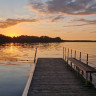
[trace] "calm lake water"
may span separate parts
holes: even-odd
[[[89,53],[90,54],[89,57],[90,65],[94,67],[96,67],[96,43],[94,42],[66,42],[62,43],[42,43],[22,44],[14,44],[12,43],[8,44],[4,44],[0,46],[0,96],[21,96],[27,81],[30,71],[31,67],[32,69],[34,65],[33,60],[35,53],[35,49],[38,48],[37,55],[38,59],[39,57],[41,58],[45,57],[62,58],[63,56],[63,47],[70,48],[77,50],[84,52],[85,55],[83,58],[84,59],[86,59],[86,55],[85,53]],[[77,54],[79,54],[78,52]]]

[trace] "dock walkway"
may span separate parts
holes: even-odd
[[[83,85],[81,81],[76,77],[74,73],[69,70],[70,69],[66,66],[66,62],[63,59],[59,58],[39,58],[37,61],[37,62],[35,70],[28,93],[28,95],[26,96],[96,96],[96,89],[94,88],[89,88]]]

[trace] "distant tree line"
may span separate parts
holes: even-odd
[[[16,37],[12,37],[14,38],[0,34],[0,43],[11,43],[9,42],[18,43],[37,43],[42,42],[40,43],[46,42],[44,43],[51,42],[96,42],[96,40],[92,41],[94,40],[63,40],[59,37],[53,38],[46,36],[40,36],[42,37],[35,36],[31,36],[23,35]]]
[[[7,36],[3,36],[5,35],[0,34],[0,43],[7,43],[12,41],[12,38]]]
[[[23,35],[16,37],[12,37],[14,38],[6,36],[5,36],[1,34],[0,35],[0,43],[11,43],[9,42],[18,43],[32,43],[39,42],[37,43],[42,42],[42,43],[45,42],[62,42],[63,40],[62,41],[60,37],[53,38],[46,36],[36,37],[38,36],[31,36]]]

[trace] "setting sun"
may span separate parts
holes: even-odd
[[[96,96],[96,0],[0,0],[0,96],[47,96],[75,96]]]
[[[18,36],[14,33],[10,33],[9,36],[11,37],[15,37]]]
[[[12,37],[16,37],[20,35],[19,34],[14,32],[11,32],[5,35]]]

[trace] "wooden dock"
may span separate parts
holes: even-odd
[[[30,87],[29,88],[28,95],[26,96],[96,96],[96,89],[94,88],[89,88],[83,85],[83,84],[80,79],[78,79],[74,73],[74,72],[71,71],[69,67],[66,66],[66,62],[61,58],[39,58],[37,61],[36,66],[33,77],[31,83]]]

